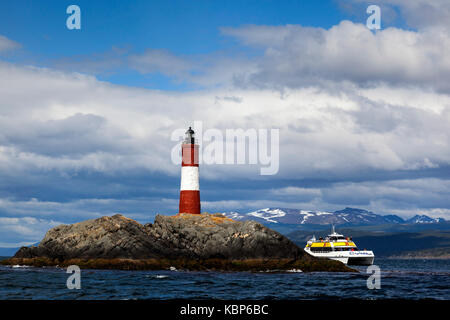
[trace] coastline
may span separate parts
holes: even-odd
[[[262,271],[287,272],[290,270],[300,270],[303,272],[359,272],[337,261],[320,259],[305,260],[287,259],[251,259],[239,260],[235,259],[231,260],[225,259],[122,259],[76,259],[60,260],[43,257],[29,258],[13,258],[4,259],[0,261],[0,265],[23,265],[37,267],[67,267],[70,265],[77,265],[82,269],[98,269],[121,270],[168,270],[175,267],[177,270],[200,271],[243,271],[258,272]]]

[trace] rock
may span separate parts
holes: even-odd
[[[184,257],[206,259],[216,258],[227,259],[281,258],[290,258],[295,259],[304,255],[303,251],[287,238],[276,232],[254,221],[237,222],[223,216],[206,214],[198,215],[183,214],[178,216],[157,216],[153,225],[147,229],[150,237],[158,239],[164,248],[170,248],[175,257]]]
[[[302,267],[314,270],[348,271],[349,269],[339,262],[319,260],[308,255],[286,237],[254,221],[235,221],[224,216],[204,213],[200,215],[182,214],[174,216],[157,215],[153,224],[142,224],[118,214],[111,217],[103,217],[69,225],[61,225],[49,230],[38,246],[21,248],[10,261],[2,261],[3,264],[11,262],[41,266],[52,265],[80,264],[85,267],[136,269],[152,269],[164,267],[168,264],[187,269],[266,270],[268,266],[284,269]]]
[[[159,257],[158,252],[163,248],[158,248],[158,244],[152,238],[148,237],[145,227],[133,220],[118,214],[111,217],[106,216],[93,220],[89,220],[71,225],[61,225],[50,229],[37,247],[23,247],[13,256],[19,258],[48,257],[62,260],[76,258],[134,258],[132,259]]]

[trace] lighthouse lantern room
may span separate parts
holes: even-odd
[[[185,139],[182,144],[182,160],[181,179],[180,192],[179,213],[200,214],[201,209],[200,204],[199,177],[199,163],[198,159],[199,145],[195,143],[195,133],[190,126],[186,133]]]

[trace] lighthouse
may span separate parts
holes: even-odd
[[[199,177],[199,145],[195,143],[195,133],[190,126],[186,133],[185,139],[182,144],[182,160],[181,179],[180,192],[179,213],[200,214],[201,209],[200,204]]]

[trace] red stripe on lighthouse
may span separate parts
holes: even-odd
[[[199,166],[198,153],[199,145],[193,144],[182,144],[182,166]]]
[[[200,214],[201,210],[200,203],[200,192],[197,190],[181,190],[180,195],[179,212],[181,213]]]

